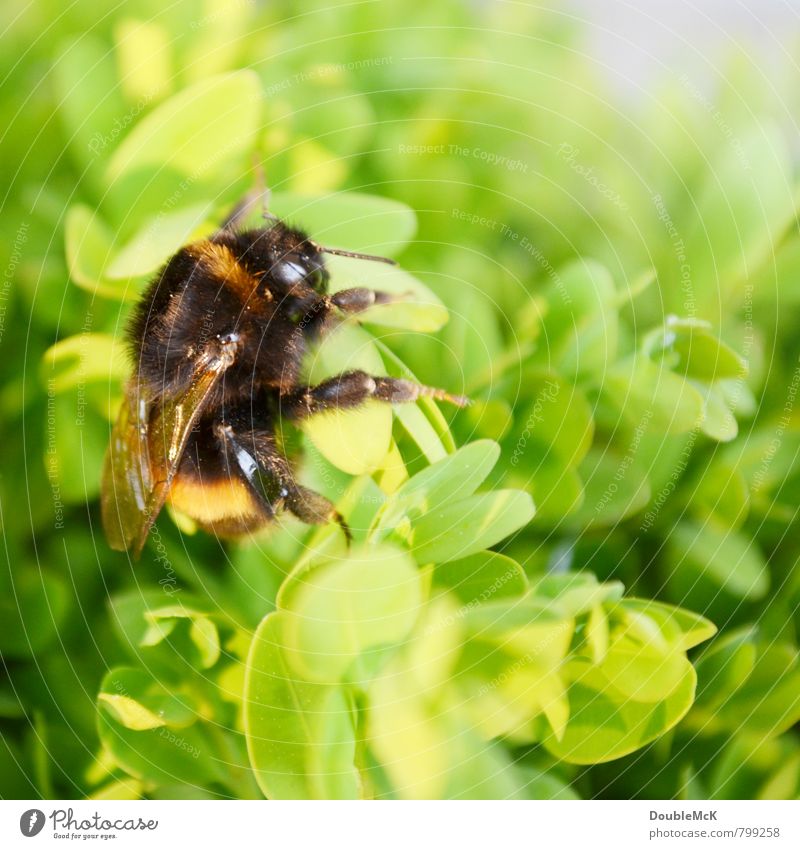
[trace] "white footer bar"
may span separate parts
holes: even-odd
[[[800,802],[746,801],[695,802],[614,801],[522,802],[508,801],[420,802],[380,802],[76,801],[0,801],[0,847],[81,844],[187,849],[193,845],[238,849],[245,847],[347,847],[351,849],[422,849],[528,847],[583,846],[589,849],[641,847],[777,847],[800,847]]]

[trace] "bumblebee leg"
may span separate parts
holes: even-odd
[[[340,525],[347,539],[351,539],[350,531],[343,518],[327,498],[295,482],[288,460],[280,452],[271,433],[257,429],[236,431],[230,424],[220,422],[215,425],[215,432],[223,450],[226,463],[230,474],[238,474],[251,488],[268,516],[273,516],[283,506],[304,523],[318,525],[334,521]]]
[[[371,398],[389,403],[403,403],[415,401],[422,397],[428,397],[465,407],[470,402],[466,397],[449,395],[445,390],[415,383],[407,380],[388,377],[373,377],[362,371],[351,371],[326,380],[318,385],[290,393],[282,398],[280,411],[283,416],[296,421],[332,409],[345,409],[359,406]]]
[[[403,300],[407,295],[397,295],[361,287],[342,290],[332,295],[326,295],[301,303],[298,312],[299,323],[309,336],[314,337],[330,334],[350,317],[363,312],[373,306],[394,303]]]
[[[342,290],[328,297],[331,304],[346,314],[356,314],[376,305],[388,304],[402,300],[406,295],[396,295],[372,289],[358,287]]]
[[[289,489],[285,504],[287,509],[294,515],[306,524],[321,525],[334,521],[340,526],[348,542],[352,541],[352,535],[349,527],[341,515],[330,501],[324,496],[298,484],[294,483]]]

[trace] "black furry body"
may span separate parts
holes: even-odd
[[[322,257],[301,232],[281,226],[239,233],[224,229],[208,241],[185,247],[169,260],[137,306],[128,332],[143,389],[147,396],[180,395],[195,379],[194,358],[206,347],[225,337],[237,338],[236,358],[213,391],[180,459],[171,499],[177,507],[217,534],[228,536],[254,530],[270,520],[279,508],[287,506],[307,521],[328,521],[335,513],[327,501],[296,486],[283,447],[276,444],[275,426],[284,402],[291,408],[308,342],[319,334],[329,311],[325,300],[327,277]],[[198,511],[200,498],[215,502]],[[294,274],[294,266],[305,274]]]

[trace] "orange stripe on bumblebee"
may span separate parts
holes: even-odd
[[[188,248],[190,254],[204,266],[208,272],[218,279],[245,301],[250,300],[258,289],[260,296],[267,300],[272,300],[272,294],[267,287],[263,287],[259,291],[260,276],[253,275],[239,262],[233,252],[227,245],[206,240],[195,243]]]

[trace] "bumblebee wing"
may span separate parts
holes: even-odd
[[[117,419],[114,425],[104,463],[101,493],[101,512],[103,525],[110,548],[121,551],[127,550],[138,535],[152,487],[152,480],[147,441],[148,407],[135,382],[131,381],[127,387]]]
[[[190,435],[212,392],[235,358],[235,339],[231,338],[202,353],[195,364],[195,376],[188,388],[174,397],[162,397],[148,405],[136,404],[136,394],[129,389],[130,405],[118,420],[119,438],[113,434],[107,464],[117,507],[103,513],[107,532],[110,525],[109,543],[121,545],[121,550],[132,549],[134,557],[138,558],[151,528],[164,504]],[[142,428],[142,415],[147,426]],[[131,424],[136,421],[136,434]],[[111,512],[107,522],[106,512]]]

